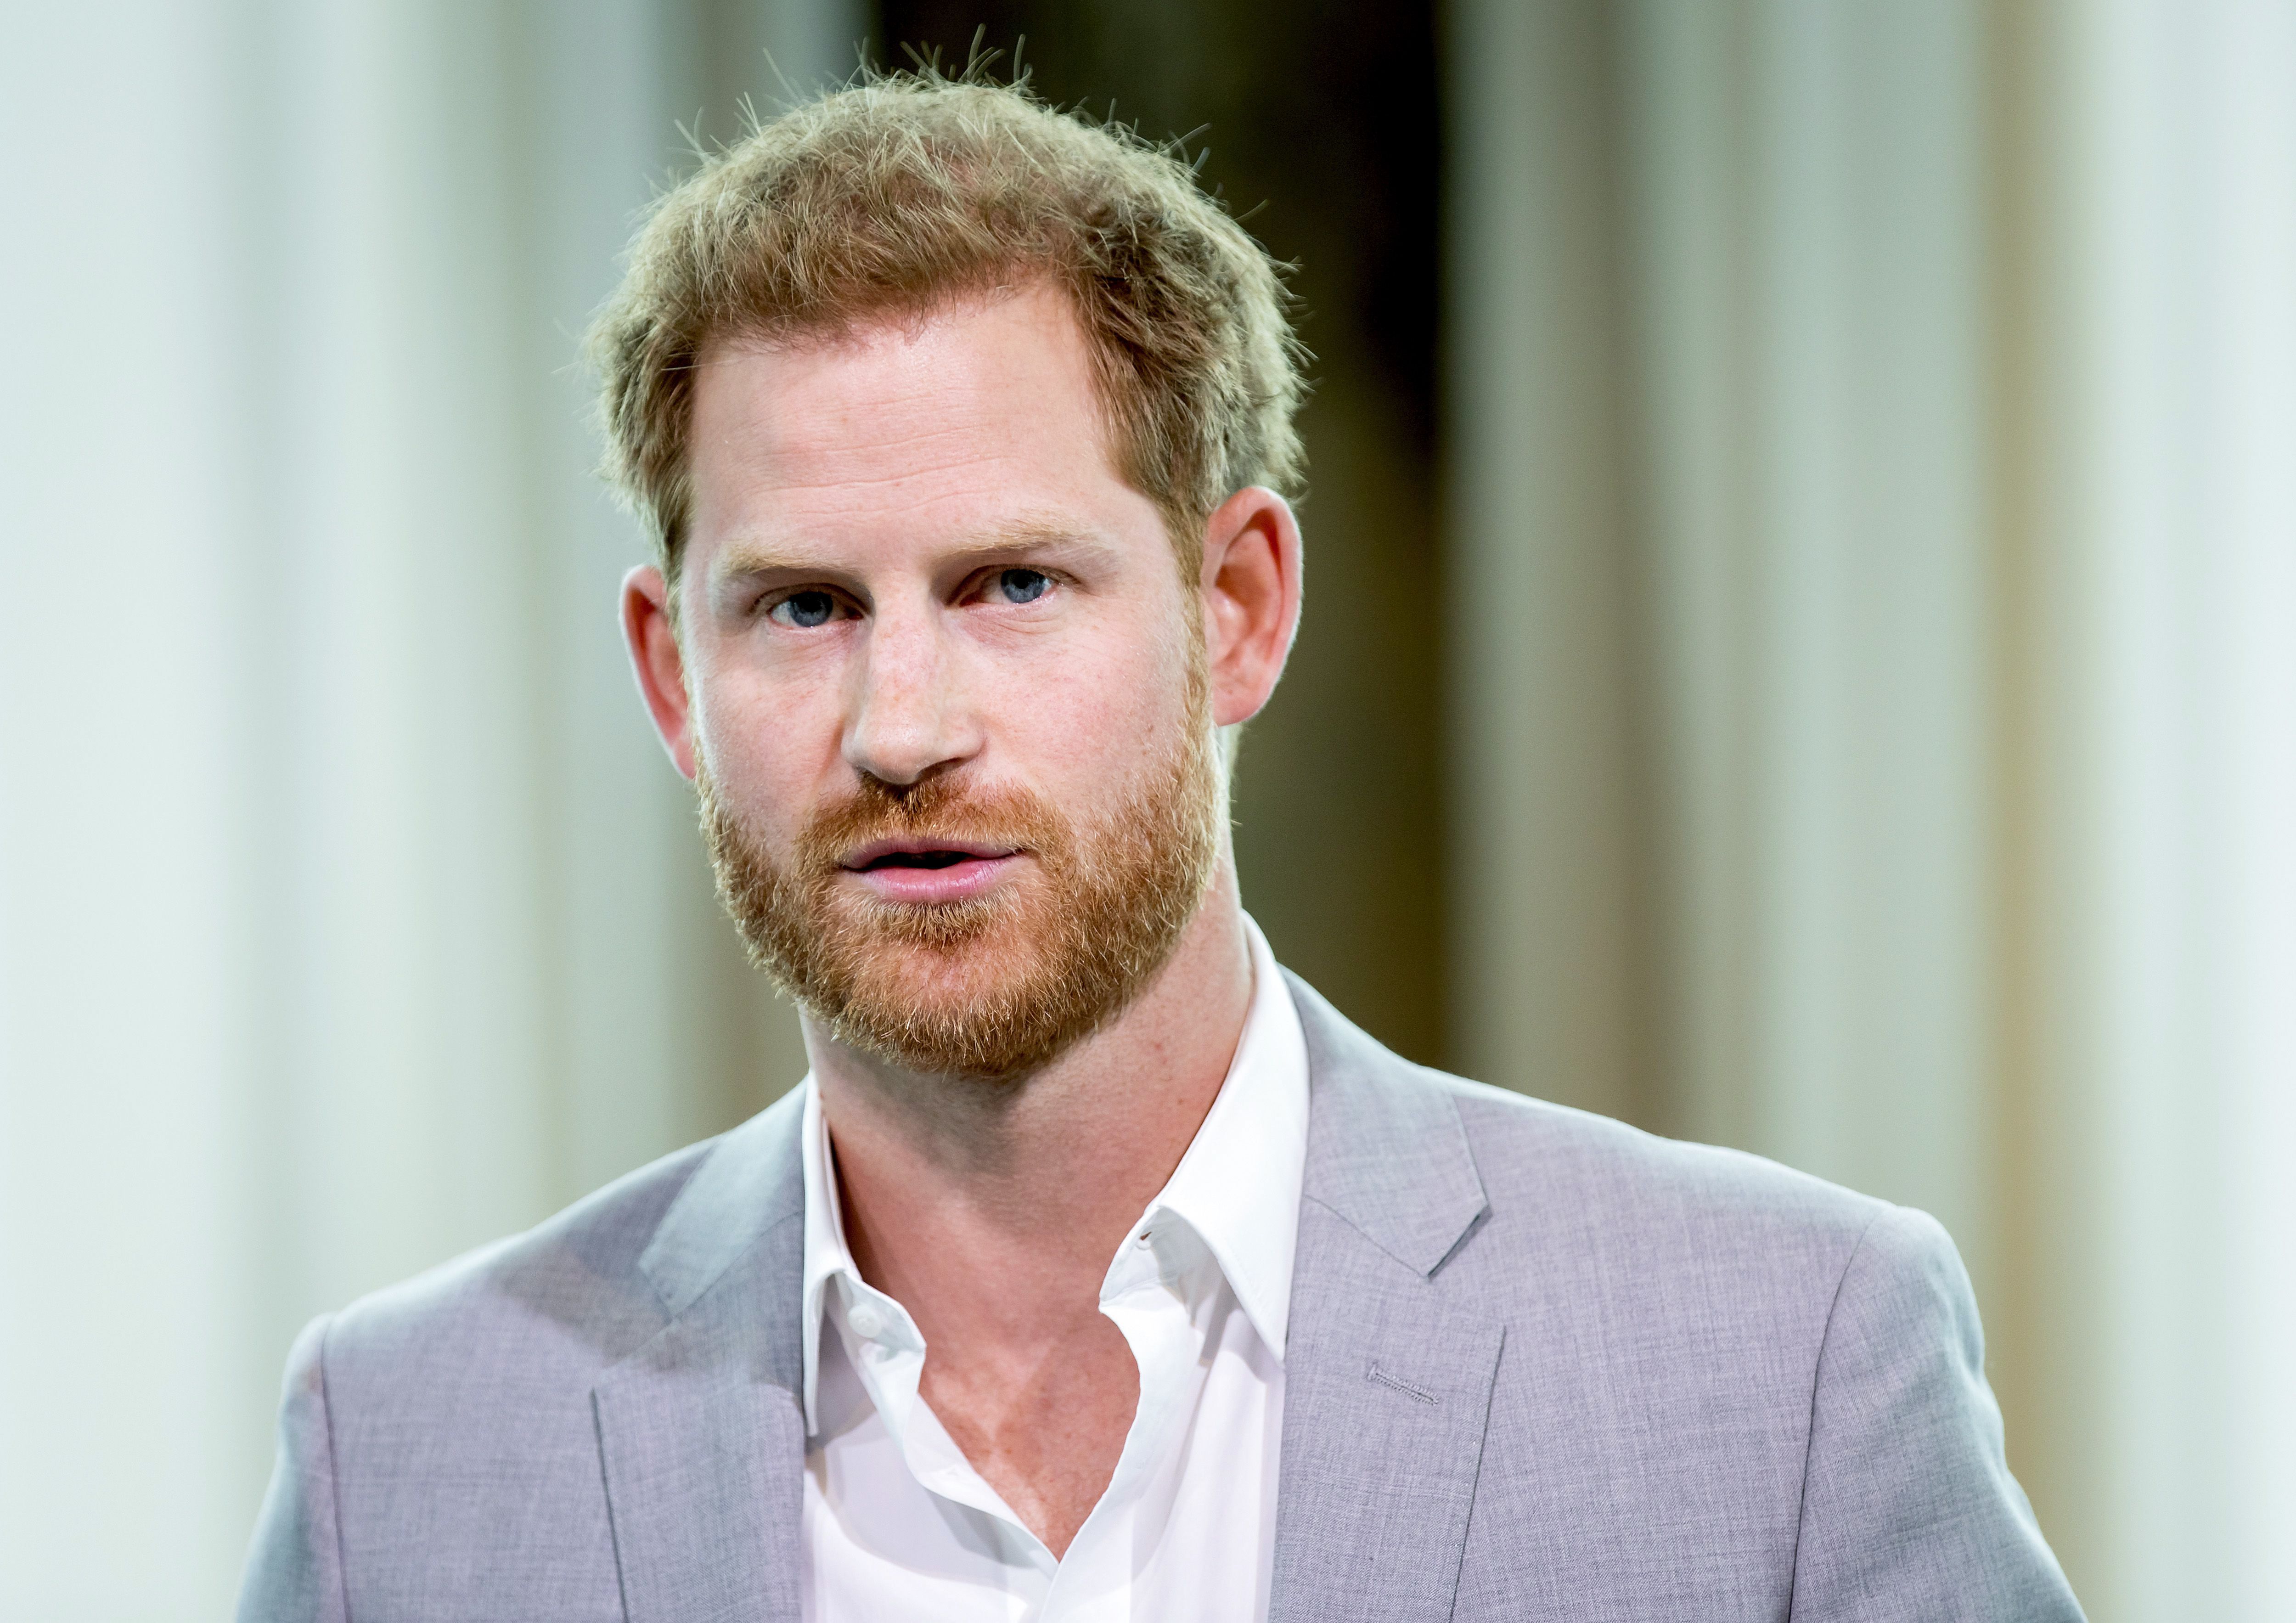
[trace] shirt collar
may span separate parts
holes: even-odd
[[[804,1097],[800,1135],[804,1195],[804,1225],[801,1346],[803,1366],[802,1397],[808,1435],[818,1432],[817,1403],[821,1337],[825,1299],[832,1282],[844,1275],[858,1278],[842,1228],[839,1198],[832,1171],[829,1141],[814,1078],[809,1071],[803,1083]]]
[[[1253,992],[1241,1038],[1220,1091],[1176,1171],[1130,1232],[1152,1228],[1166,1213],[1185,1223],[1209,1250],[1259,1336],[1279,1362],[1283,1358],[1305,1161],[1309,1089],[1306,1041],[1297,1009],[1264,934],[1247,914],[1243,920],[1253,974]],[[839,1280],[873,1297],[853,1263],[843,1230],[826,1127],[811,1075],[805,1079],[800,1143],[804,1192],[804,1258],[801,1333],[804,1408],[808,1434],[818,1432],[816,1406],[823,1317],[830,1285]]]
[[[1221,1090],[1176,1170],[1144,1217],[1150,1226],[1166,1211],[1185,1221],[1207,1247],[1259,1337],[1279,1361],[1283,1357],[1304,1168],[1309,1089],[1306,1043],[1297,1010],[1263,932],[1248,916],[1244,920],[1253,968],[1253,996],[1238,1047]]]

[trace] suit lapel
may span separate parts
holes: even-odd
[[[593,1398],[625,1612],[630,1623],[798,1623],[804,1436],[798,1340],[802,1268],[802,1172],[797,1148],[798,1101],[794,1094],[721,1141],[671,1207],[641,1262],[671,1317],[667,1328],[597,1381]]]
[[[798,1564],[805,1438],[801,1409],[793,1391],[754,1378],[738,1361],[699,1345],[675,1324],[646,1356],[619,1367],[597,1385],[594,1399],[625,1612],[629,1623],[795,1623],[799,1616]]]
[[[1447,1619],[1452,1611],[1504,1330],[1446,1289],[1441,1266],[1472,1236],[1487,1206],[1456,1111],[1447,1093],[1392,1074],[1406,1069],[1296,980],[1292,983],[1308,1041],[1311,1090],[1309,1142],[1285,1361],[1285,1397],[1270,1621]]]
[[[1308,1043],[1311,1093],[1309,1139],[1284,1366],[1286,1389],[1270,1612],[1272,1623],[1447,1618],[1451,1612],[1503,1338],[1501,1328],[1447,1290],[1442,1264],[1471,1239],[1487,1206],[1456,1107],[1293,978],[1291,984]],[[627,1623],[798,1623],[805,1436],[800,1401],[803,1192],[798,1138],[801,1101],[793,1094],[722,1140],[675,1201],[641,1261],[669,1317],[667,1328],[597,1381],[593,1400]]]

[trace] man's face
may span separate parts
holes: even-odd
[[[912,1070],[1004,1077],[1038,1066],[1119,1011],[1171,953],[1218,859],[1220,804],[1201,597],[1179,575],[1160,513],[1112,471],[1081,331],[1063,296],[1033,290],[795,349],[725,344],[704,352],[693,405],[691,523],[678,592],[691,752],[721,889],[756,957],[840,1038]]]

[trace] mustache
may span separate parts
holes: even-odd
[[[984,787],[959,778],[936,776],[912,785],[894,785],[867,778],[851,793],[816,810],[796,838],[798,867],[815,875],[840,869],[848,855],[877,842],[890,840],[960,847],[990,847],[1043,855],[1062,852],[1068,844],[1066,820],[1040,795],[1021,787]]]

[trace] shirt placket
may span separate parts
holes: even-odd
[[[919,1395],[926,1345],[912,1317],[899,1303],[849,1272],[837,1275],[835,1288],[842,1335],[849,1357],[912,1477],[928,1492],[988,1516],[1001,1529],[1013,1559],[1007,1562],[1015,1619],[1035,1618],[1046,1597],[1058,1563],[972,1464]]]
[[[1136,1522],[1155,1473],[1166,1466],[1201,1380],[1201,1334],[1181,1287],[1193,1269],[1201,1249],[1192,1233],[1159,1211],[1138,1225],[1110,1267],[1102,1292],[1102,1310],[1124,1335],[1136,1360],[1139,1380],[1136,1415],[1107,1488],[1059,1564],[1040,1623],[1113,1623],[1129,1618],[1134,1551],[1141,1542]]]

